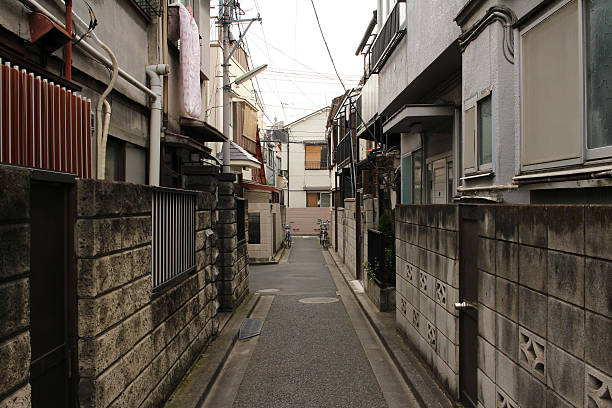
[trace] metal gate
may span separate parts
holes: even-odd
[[[477,255],[478,241],[478,206],[460,206],[460,212],[461,221],[460,226],[460,271],[459,294],[460,302],[454,306],[460,311],[460,376],[460,388],[461,400],[466,406],[477,408],[477,365],[478,343],[478,311],[477,307],[478,289]]]
[[[31,200],[30,213],[31,217],[30,324],[31,357],[30,368],[30,378],[32,407],[62,407],[75,406],[75,395],[74,391],[75,377],[71,377],[71,373],[76,374],[78,365],[76,359],[76,301],[74,255],[72,251],[74,213],[73,208],[73,195],[70,191],[70,184],[58,182],[36,181],[33,174],[31,185]],[[72,176],[66,178],[74,180]]]

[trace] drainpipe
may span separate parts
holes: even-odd
[[[61,21],[35,0],[18,0],[31,9],[41,12],[61,27],[65,26],[63,22]],[[109,67],[113,67],[113,62],[106,57],[86,41],[82,41],[78,44],[86,52]],[[138,89],[152,97],[156,95],[148,88],[124,70],[120,68],[118,68],[119,75]],[[86,27],[88,26],[74,11],[73,14],[77,21]],[[93,32],[89,34],[102,46],[104,44]],[[75,34],[71,35],[76,42],[83,38]]]
[[[111,79],[107,87],[98,100],[96,108],[96,127],[97,135],[96,139],[98,144],[97,155],[97,179],[105,179],[105,170],[106,142],[110,118],[110,106],[106,100],[106,98],[113,88],[118,75],[118,66],[116,58],[114,54],[109,47],[102,43],[101,44],[102,48],[106,51],[112,61],[112,74]],[[105,122],[102,121],[102,110],[105,103],[107,107],[105,118]],[[106,132],[102,131],[106,128]]]
[[[65,47],[65,76],[66,80],[71,81],[71,76],[72,54],[72,43],[70,40]],[[65,8],[65,12],[66,30],[72,38],[72,0],[66,0]]]
[[[146,67],[146,71],[150,81],[150,87],[157,97],[152,101],[150,121],[149,172],[149,184],[155,186],[159,186],[160,166],[160,141],[162,114],[163,82],[159,75],[167,75],[169,72],[169,65],[165,64],[160,64],[156,65],[151,65]]]

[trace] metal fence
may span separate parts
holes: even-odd
[[[382,28],[379,32],[371,48],[371,62],[373,66],[372,72],[378,72],[388,57],[391,51],[399,39],[404,34],[405,30],[401,28],[403,20],[405,19],[405,9],[406,5],[405,0],[400,0],[395,5]]]
[[[91,101],[46,79],[11,64],[0,60],[0,162],[22,165],[76,174],[80,178],[92,178],[92,151]]]
[[[184,273],[192,271],[195,267],[195,206],[196,200],[195,193],[189,191],[157,188],[153,193],[152,208],[152,285],[154,289],[159,288]]]
[[[337,148],[335,152],[335,163],[339,165],[343,164],[344,161],[349,159],[351,155],[352,144],[351,138],[351,134],[349,133],[340,141]]]
[[[326,161],[305,161],[305,169],[308,170],[326,170],[328,167],[328,162]]]
[[[368,278],[372,279],[381,287],[395,286],[395,240],[393,234],[386,234],[376,230],[368,229]]]

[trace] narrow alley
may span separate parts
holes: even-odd
[[[265,321],[261,335],[244,340],[238,340],[209,395],[202,407],[320,407],[325,406],[350,407],[417,407],[412,393],[399,374],[351,293],[349,287],[335,267],[328,253],[322,251],[316,237],[296,237],[288,258],[277,265],[251,266],[251,290],[261,297],[252,314]]]

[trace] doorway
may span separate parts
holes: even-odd
[[[468,407],[477,408],[477,365],[478,343],[478,311],[477,307],[478,289],[477,255],[478,241],[478,210],[476,206],[460,206],[460,256],[459,295],[460,303],[455,306],[460,310],[460,326],[459,330],[460,358],[460,393],[462,402]]]
[[[70,216],[72,212],[69,203],[70,185],[66,183],[38,181],[32,180],[30,208],[31,222],[31,242],[30,301],[30,331],[31,351],[30,378],[32,407],[71,407],[71,383],[70,373],[76,360],[70,356],[73,350],[76,303],[71,270],[74,266],[71,248],[72,237]]]

